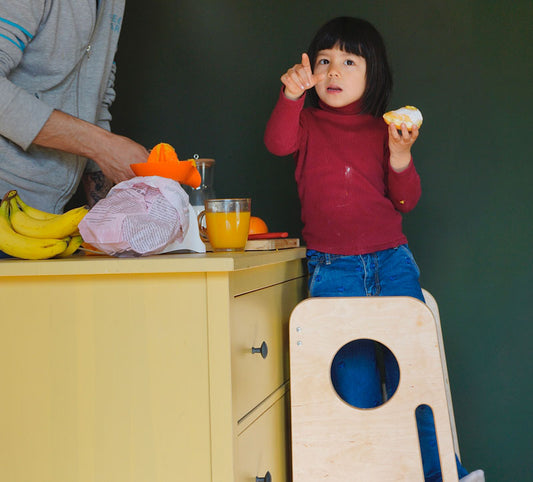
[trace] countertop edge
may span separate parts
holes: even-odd
[[[75,255],[71,257],[62,259],[33,260],[5,259],[0,260],[0,278],[5,277],[92,275],[124,274],[163,273],[223,272],[228,272],[305,258],[306,247],[284,249],[267,251],[250,251],[243,253],[191,253],[165,254],[132,258],[120,258],[108,256],[93,256]]]

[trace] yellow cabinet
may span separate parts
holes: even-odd
[[[0,302],[4,308],[0,322],[0,466],[3,480],[14,482],[204,482],[252,482],[270,472],[273,482],[290,481],[288,434],[288,319],[293,307],[306,295],[305,248],[266,252],[187,254],[135,258],[81,257],[42,261],[0,260]]]
[[[237,457],[239,461],[236,471],[236,480],[255,482],[257,477],[265,477],[268,472],[274,482],[286,482],[290,480],[289,455],[286,449],[289,437],[288,424],[288,415],[290,411],[288,394],[284,394],[281,398],[275,401],[261,416],[257,418],[238,436],[237,445]]]

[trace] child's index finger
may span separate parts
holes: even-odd
[[[307,54],[308,53],[302,53],[301,59],[302,58],[301,62],[303,66],[307,69],[311,70],[311,67],[309,58]]]

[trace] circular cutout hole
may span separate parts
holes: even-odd
[[[400,372],[396,358],[390,349],[381,343],[370,339],[357,339],[346,344],[337,351],[331,365],[331,381],[336,392],[341,399],[353,407],[364,409],[379,407],[388,401],[395,393],[399,383]]]

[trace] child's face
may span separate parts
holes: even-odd
[[[343,107],[360,99],[365,91],[366,85],[366,61],[363,57],[343,51],[337,47],[330,49],[318,51],[313,71],[314,74],[325,74],[325,78],[314,87],[318,96],[323,102],[332,107]]]

